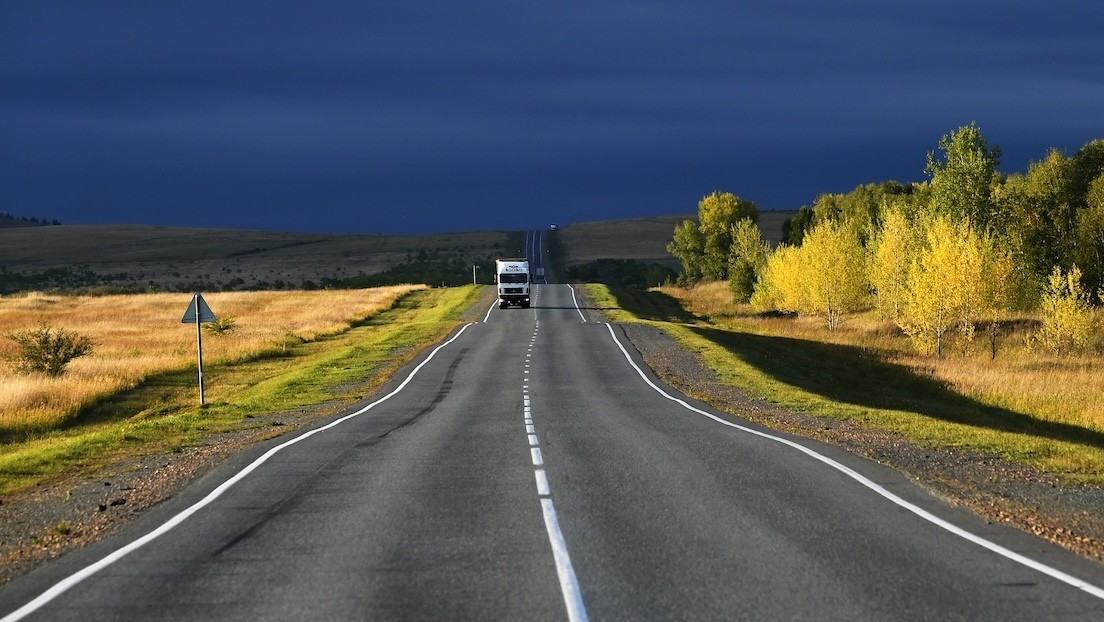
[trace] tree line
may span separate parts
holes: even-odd
[[[6,212],[0,212],[0,227],[19,227],[61,225],[62,223],[56,219],[41,219],[34,217],[19,216]]]
[[[1014,311],[1042,311],[1043,322],[1037,336],[1041,344],[1057,352],[1071,352],[1087,347],[1093,328],[1093,306],[1104,303],[1104,140],[1091,140],[1070,157],[1053,148],[1024,173],[1005,175],[998,171],[1001,149],[989,144],[973,122],[941,138],[937,150],[927,153],[926,181],[907,184],[891,181],[863,185],[846,194],[823,194],[784,225],[783,243],[775,250],[763,242],[757,224],[758,211],[754,203],[728,193],[715,192],[699,201],[698,219],[679,223],[667,248],[682,264],[681,282],[728,280],[736,303],[751,303],[755,308],[820,316],[832,331],[849,312],[871,309],[899,326],[920,352],[940,356],[949,337],[972,341],[979,326],[988,330],[995,353],[999,317]]]

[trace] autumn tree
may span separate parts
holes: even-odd
[[[942,356],[947,334],[957,328],[966,344],[973,340],[976,324],[987,319],[994,330],[998,312],[1009,307],[1014,289],[1013,266],[1010,252],[1002,248],[993,235],[975,232],[968,221],[955,221],[942,215],[923,222],[922,242],[913,258],[907,274],[903,312],[897,321],[921,354]]]
[[[807,235],[801,249],[806,273],[803,279],[805,304],[804,313],[824,316],[829,331],[834,331],[838,326],[844,314],[857,310],[866,304],[867,285],[865,277],[864,254],[858,238],[853,230],[844,223],[823,222]]]
[[[726,278],[732,242],[733,227],[738,221],[747,219],[754,223],[758,221],[758,210],[753,202],[743,200],[731,193],[715,192],[702,198],[699,204],[698,214],[699,228],[704,244],[702,266],[703,278],[711,280],[721,280]]]
[[[900,209],[890,209],[885,212],[881,229],[870,246],[869,279],[874,290],[877,309],[881,317],[897,321],[901,316],[904,309],[909,270],[917,251],[918,243],[912,224]]]
[[[762,311],[775,310],[789,312],[795,312],[802,307],[801,299],[803,294],[802,281],[803,266],[799,247],[781,245],[769,254],[760,275],[750,302],[753,307]]]
[[[1081,272],[1074,266],[1065,274],[1060,267],[1055,267],[1050,276],[1043,295],[1040,309],[1043,317],[1042,325],[1035,337],[1041,345],[1059,355],[1075,353],[1087,346],[1092,335],[1093,319],[1087,295],[1081,285]]]
[[[924,230],[924,245],[915,256],[909,269],[905,297],[904,313],[898,318],[898,324],[910,338],[919,353],[926,355],[942,356],[945,337],[957,320],[958,295],[954,271],[958,263],[958,237],[955,227],[947,216],[938,216]]]
[[[760,308],[767,306],[783,311],[823,317],[830,332],[838,327],[844,314],[860,309],[866,304],[867,285],[865,277],[864,254],[857,238],[848,226],[826,220],[806,234],[803,245],[797,248],[781,247],[768,257],[760,282],[762,293],[757,289],[752,301],[753,305]]]
[[[728,271],[730,288],[737,303],[747,303],[753,294],[758,277],[766,263],[770,248],[763,240],[758,225],[746,218],[738,221],[732,228],[732,245],[730,250]]]

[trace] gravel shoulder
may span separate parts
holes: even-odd
[[[674,387],[720,409],[769,427],[831,443],[899,470],[954,505],[967,507],[990,521],[1009,523],[1104,564],[1104,488],[1063,486],[1041,472],[991,456],[955,450],[933,450],[919,447],[896,435],[882,431],[864,429],[847,422],[824,419],[772,406],[737,388],[722,385],[697,355],[683,350],[669,335],[654,327],[632,324],[623,326],[626,335],[654,372]],[[118,531],[120,527],[170,497],[218,465],[222,460],[274,435],[288,433],[339,411],[342,405],[324,404],[315,408],[257,418],[253,428],[206,438],[202,444],[176,453],[132,457],[92,472],[77,473],[0,500],[0,585],[56,557]],[[487,296],[470,311],[465,321],[477,321],[493,296],[489,287]]]

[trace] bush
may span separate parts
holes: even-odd
[[[43,322],[37,328],[11,333],[5,336],[16,343],[20,351],[10,358],[15,370],[20,373],[43,373],[52,378],[62,375],[68,363],[77,358],[92,353],[94,342],[88,337],[74,334],[61,329],[55,329]]]
[[[236,319],[232,316],[227,316],[223,318],[217,319],[213,322],[208,322],[203,324],[203,329],[216,336],[223,336],[231,333],[237,328]]]

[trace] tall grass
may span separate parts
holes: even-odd
[[[1059,357],[1031,346],[1036,317],[1020,316],[1006,318],[1011,328],[998,337],[996,358],[992,357],[988,338],[979,330],[973,342],[953,348],[941,359],[917,356],[909,343],[892,322],[879,319],[871,312],[848,316],[840,331],[829,333],[818,318],[764,317],[755,313],[747,306],[732,303],[726,284],[717,282],[686,289],[671,287],[660,291],[680,301],[687,310],[722,327],[754,332],[758,334],[784,336],[857,347],[875,353],[884,360],[905,366],[918,375],[932,377],[955,392],[983,403],[1036,417],[1041,420],[1069,424],[1104,433],[1104,360],[1092,354]]]
[[[195,324],[181,324],[181,319],[191,300],[190,294],[144,294],[92,297],[74,297],[33,293],[0,298],[0,335],[31,327],[42,321],[92,338],[96,344],[93,354],[72,361],[62,378],[17,375],[10,366],[0,362],[0,439],[55,429],[71,421],[81,410],[103,398],[135,386],[154,374],[196,366],[197,354]],[[361,290],[252,292],[228,292],[203,295],[217,316],[236,318],[236,330],[224,335],[204,334],[204,361],[216,364],[243,361],[288,348],[291,343],[307,341],[342,330],[394,304],[397,299],[422,286],[396,286]],[[10,340],[0,338],[0,357],[13,355],[16,347]]]

